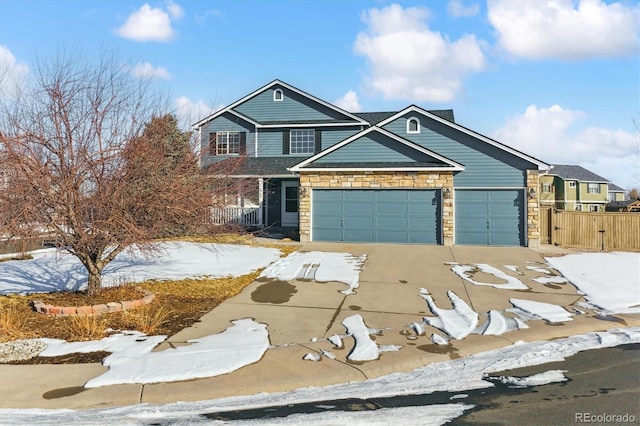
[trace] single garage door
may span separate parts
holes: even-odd
[[[440,244],[441,226],[441,198],[439,190],[413,190],[387,189],[357,190],[334,190],[314,189],[312,196],[312,240],[317,241],[381,242],[416,243]]]
[[[455,190],[455,212],[456,244],[498,245],[509,246],[519,246],[524,245],[524,201],[523,190]]]

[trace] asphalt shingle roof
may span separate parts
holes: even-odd
[[[594,182],[609,182],[609,180],[590,171],[580,166],[576,165],[552,165],[552,168],[549,172],[550,175],[555,175],[565,179],[581,181]]]
[[[291,167],[309,157],[301,157],[297,156],[293,157],[289,156],[286,157],[242,157],[236,169],[233,173],[234,176],[255,176],[257,177],[295,175],[286,169]],[[217,169],[224,170],[224,166],[220,167],[226,161],[234,162],[239,161],[237,157],[233,157],[216,164],[214,162],[213,169]]]

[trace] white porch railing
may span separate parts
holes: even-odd
[[[230,224],[230,223],[243,225],[244,226],[262,226],[262,211],[260,207],[233,207],[229,206],[222,208],[217,208],[215,207],[211,209],[211,214],[212,222],[217,225]]]

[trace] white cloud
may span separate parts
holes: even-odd
[[[478,4],[474,4],[467,6],[463,5],[461,0],[449,0],[447,7],[447,11],[451,16],[458,17],[468,17],[478,15],[480,8]]]
[[[352,112],[360,112],[362,109],[358,99],[358,95],[352,90],[350,90],[343,96],[334,102],[334,106],[335,105],[347,111]]]
[[[184,13],[183,9],[177,4],[170,0],[168,1],[167,2],[167,10],[173,19],[180,19],[183,17]]]
[[[547,108],[540,108],[531,104],[523,114],[512,118],[501,128],[492,133],[492,137],[505,144],[552,164],[578,164],[604,177],[621,186],[629,186],[638,185],[638,170],[634,170],[633,159],[640,147],[637,140],[637,135],[621,130],[616,130],[593,127],[585,127],[574,130],[581,120],[585,120],[587,116],[584,112],[564,109],[557,104]]]
[[[183,96],[176,99],[175,103],[176,115],[180,128],[185,129],[191,129],[191,125],[220,109],[220,107],[211,107],[201,100],[195,101],[195,102],[184,96]]]
[[[396,99],[414,102],[426,101],[435,102],[450,102],[463,91],[462,79],[469,74],[483,70],[486,64],[485,57],[474,35],[465,35],[453,42],[436,31],[431,31],[425,22],[429,14],[427,8],[415,7],[404,9],[396,3],[383,9],[370,9],[362,13],[362,19],[367,25],[367,30],[358,34],[354,46],[355,53],[366,57],[369,68],[369,75],[365,81],[365,86],[375,93],[380,94],[386,99]]]
[[[141,8],[129,15],[124,25],[117,29],[116,33],[124,38],[142,42],[149,41],[168,41],[174,38],[176,33],[172,25],[172,19],[179,19],[183,13],[182,8],[169,0],[167,4],[167,11],[160,8],[155,8],[146,3]]]
[[[637,54],[639,46],[640,6],[627,6],[622,3],[607,4],[600,0],[582,0],[578,3],[571,0],[543,1],[532,1],[494,0],[488,2],[488,19],[497,32],[499,44],[507,51],[517,56],[532,59],[540,59],[551,58],[569,60],[603,57],[623,56]]]
[[[24,81],[28,75],[29,71],[29,67],[25,64],[18,61],[12,53],[6,46],[0,45],[0,97],[7,95],[11,95],[15,94],[19,87]]]
[[[135,77],[142,79],[162,79],[167,80],[171,78],[171,74],[163,67],[155,67],[147,62],[141,63],[136,64],[132,69],[131,72]]]

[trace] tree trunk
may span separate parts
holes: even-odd
[[[97,295],[101,292],[102,288],[101,281],[101,269],[95,266],[87,267],[88,275],[88,295],[93,296]]]

